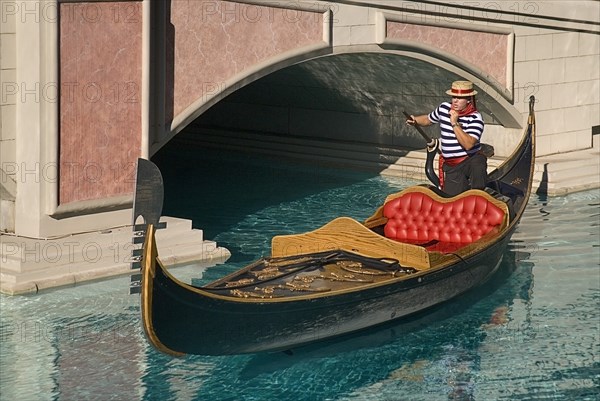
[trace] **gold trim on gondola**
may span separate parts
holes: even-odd
[[[155,348],[164,353],[178,357],[184,356],[185,354],[171,349],[163,344],[155,333],[152,316],[153,292],[153,286],[158,253],[155,240],[155,227],[150,223],[147,227],[145,243],[143,249],[143,262],[142,275],[141,308],[143,320],[143,327],[148,340]]]

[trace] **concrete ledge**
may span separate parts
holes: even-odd
[[[536,159],[536,167],[533,185],[538,194],[546,194],[550,196],[563,196],[571,193],[600,188],[600,148],[596,147],[583,150],[553,155],[543,156]]]
[[[132,226],[126,226],[115,229],[50,239],[34,239],[4,234],[0,235],[0,292],[11,295],[37,292],[43,289],[76,284],[80,282],[134,273],[130,268],[132,250],[142,246],[132,244]],[[161,220],[167,222],[167,229],[157,231],[157,242],[162,262],[171,266],[184,263],[199,262],[201,268],[223,263],[231,256],[227,249],[219,247],[212,241],[205,241],[201,230],[192,229],[191,221],[163,216]]]

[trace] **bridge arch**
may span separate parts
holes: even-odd
[[[459,63],[448,54],[433,53],[430,47],[400,44],[390,45],[368,44],[342,46],[326,50],[320,49],[269,60],[245,75],[212,88],[214,92],[207,96],[203,94],[179,115],[174,118],[170,134],[154,145],[152,154],[192,123],[226,129],[260,131],[270,133],[361,142],[372,145],[422,148],[421,139],[409,128],[404,125],[403,109],[418,113],[428,112],[447,98],[445,92],[453,80],[468,79],[475,83],[480,93],[478,105],[491,129],[521,128],[521,114],[510,102],[505,91],[485,73],[465,63]],[[270,125],[264,121],[256,121],[260,117],[274,122]]]
[[[187,126],[228,98],[238,96],[236,92],[252,92],[245,87],[263,84],[290,71],[303,76],[304,82],[310,76],[331,93],[340,93],[334,78],[356,74],[356,70],[344,70],[353,58],[366,63],[366,76],[360,74],[355,82],[346,79],[344,83],[366,103],[356,106],[354,112],[391,119],[400,114],[399,106],[426,111],[445,98],[443,94],[450,82],[457,79],[469,79],[475,83],[480,93],[480,101],[486,120],[497,128],[517,128],[521,126],[522,114],[514,105],[513,75],[514,33],[506,28],[475,27],[467,23],[436,21],[432,23],[398,13],[357,9],[348,15],[325,5],[320,7],[301,3],[274,6],[270,3],[245,4],[222,1],[205,1],[191,2],[165,1],[155,6],[157,15],[166,15],[167,26],[158,23],[159,33],[167,40],[157,54],[166,54],[165,66],[157,74],[163,76],[165,89],[155,91],[164,104],[159,104],[157,128],[149,133],[149,155],[153,154]],[[364,37],[358,38],[351,34],[345,37],[339,27],[347,23],[346,19],[363,20]],[[384,77],[398,75],[401,79],[392,79],[389,90],[376,86],[377,73]],[[480,40],[486,49],[477,54],[464,49],[463,44]],[[335,74],[330,76],[321,68],[328,65]],[[203,37],[199,37],[196,26],[201,22]],[[382,66],[375,65],[374,60],[386,59]],[[233,59],[227,55],[234,51],[238,52]],[[396,123],[390,129],[399,130],[400,126]],[[206,42],[214,38],[215,44]],[[395,93],[397,105],[393,106]]]

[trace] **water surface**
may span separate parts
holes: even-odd
[[[119,278],[26,296],[0,297],[0,400],[288,400],[292,401],[339,400],[381,401],[402,400],[597,400],[600,383],[599,341],[600,307],[599,191],[592,191],[548,199],[534,195],[504,257],[500,270],[487,284],[441,306],[402,322],[285,353],[216,357],[192,356],[176,359],[161,354],[147,345],[139,321],[139,296],[127,296],[128,278]],[[272,235],[310,230],[341,214],[364,220],[388,194],[415,183],[363,173],[345,172],[316,165],[287,165],[273,159],[260,160],[242,154],[206,152],[194,165],[192,152],[158,160],[166,180],[165,214],[190,218],[211,238],[234,253],[229,263],[204,271],[194,264],[174,271],[202,284],[268,253]],[[226,333],[235,342],[235,333]]]

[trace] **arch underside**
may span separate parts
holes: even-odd
[[[216,101],[209,110],[197,112],[198,117],[192,125],[198,127],[260,132],[272,134],[367,143],[382,146],[410,148],[423,148],[423,140],[414,130],[404,124],[403,110],[411,114],[425,114],[434,109],[439,103],[449,99],[445,92],[453,80],[469,79],[475,82],[478,90],[478,106],[487,124],[495,124],[513,128],[520,127],[520,115],[507,99],[481,78],[457,67],[434,59],[399,51],[382,51],[379,47],[378,51],[364,50],[339,53],[314,58],[285,67],[261,77]],[[178,133],[183,127],[173,127]],[[431,130],[432,136],[436,136],[435,130]]]

